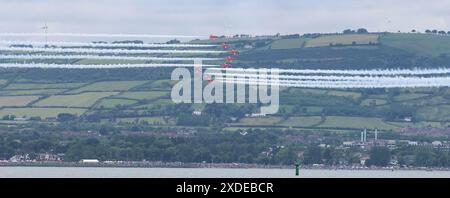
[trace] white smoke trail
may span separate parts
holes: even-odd
[[[307,75],[316,74],[328,74],[332,75],[336,74],[347,75],[392,75],[390,76],[399,75],[419,75],[442,74],[446,74],[450,73],[450,68],[425,69],[421,69],[415,68],[417,69],[388,69],[366,70],[336,70],[306,69],[302,70],[288,69],[277,69],[279,73],[303,74],[309,74]],[[246,72],[253,72],[257,73],[261,71],[261,69],[257,69],[251,68],[247,69],[237,68],[211,68],[211,70],[222,71],[226,70],[228,73],[229,71],[242,72],[243,70]]]
[[[220,82],[229,83],[245,84],[250,85],[263,85],[270,86],[277,85],[283,87],[291,87],[314,88],[403,88],[426,87],[446,87],[450,86],[450,77],[442,77],[420,78],[421,77],[413,78],[404,78],[400,77],[390,78],[382,78],[374,79],[370,81],[327,81],[307,80],[309,81],[297,81],[281,80],[277,79],[273,80],[269,79],[238,79],[234,80],[226,78],[219,78],[214,79]]]
[[[8,51],[31,52],[42,52],[65,53],[87,53],[110,54],[214,54],[227,53],[224,51],[202,50],[139,50],[117,49],[97,49],[75,48],[37,48],[15,47],[0,47],[0,51]]]
[[[164,35],[142,34],[114,34],[100,33],[96,34],[80,33],[30,33],[13,33],[3,32],[5,33],[0,33],[0,36],[7,37],[20,37],[39,36],[60,37],[93,37],[114,38],[207,38],[208,36],[183,35]]]
[[[197,44],[165,44],[153,43],[145,44],[147,43],[142,44],[128,43],[100,43],[78,42],[48,42],[26,41],[16,41],[0,40],[0,43],[10,45],[23,45],[42,46],[49,45],[53,46],[76,47],[111,47],[115,48],[120,47],[130,47],[145,48],[143,47],[152,48],[158,47],[171,48],[202,48],[217,47],[217,45]]]
[[[85,59],[108,60],[133,60],[150,61],[154,60],[159,61],[187,61],[202,60],[207,61],[222,60],[222,58],[215,58],[193,57],[150,57],[128,56],[109,56],[87,55],[1,55],[0,53],[0,59],[22,59],[26,60],[45,59]]]
[[[197,65],[191,64],[137,64],[119,64],[101,65],[97,65],[75,64],[51,64],[35,63],[31,63],[27,64],[27,63],[22,64],[18,63],[0,63],[0,68],[47,68],[70,69],[103,69],[126,68],[163,68],[186,67],[193,67]],[[202,67],[218,67],[218,65],[202,65]]]

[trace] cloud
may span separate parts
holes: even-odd
[[[365,27],[373,31],[409,31],[413,29],[423,30],[431,28],[450,30],[450,13],[448,9],[450,1],[444,0],[427,1],[423,0],[398,0],[394,1],[386,0],[343,0],[339,1],[325,0],[303,0],[299,1],[283,0],[224,0],[220,1],[200,0],[195,1],[187,0],[83,0],[72,1],[52,0],[25,0],[21,1],[5,0],[0,0],[0,32],[39,32],[42,25],[47,22],[52,32],[115,33],[139,33],[208,35],[212,33],[223,34],[230,33],[271,34],[279,32],[285,33],[328,32],[339,32],[347,28]]]

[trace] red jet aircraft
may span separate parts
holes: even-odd
[[[221,66],[224,68],[228,68],[231,67],[231,64],[227,63],[225,63]]]
[[[219,37],[215,35],[210,35],[209,39],[210,37],[210,40],[217,40]]]
[[[227,49],[230,48],[230,45],[226,43],[222,43],[222,47],[223,49]]]
[[[230,56],[226,57],[227,64],[228,63],[232,63],[234,60],[234,58]]]

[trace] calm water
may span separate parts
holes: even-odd
[[[208,169],[204,168],[200,169],[182,168],[92,168],[52,167],[0,167],[0,178],[32,178],[36,177],[41,178],[62,178],[66,177],[75,178],[154,178],[175,178],[173,177],[191,178],[263,178],[267,177],[272,178],[295,178],[295,170],[279,169]],[[364,170],[359,171],[341,170],[301,170],[299,178],[389,178],[414,178],[418,177],[433,178],[450,178],[450,172],[442,171],[386,171]]]

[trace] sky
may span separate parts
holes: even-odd
[[[147,34],[169,34],[203,36],[214,34],[222,35],[243,34],[262,35],[280,33],[284,34],[297,33],[330,32],[340,32],[346,28],[355,29],[361,27],[366,28],[370,31],[398,31],[407,32],[413,29],[421,31],[428,29],[436,29],[450,31],[450,0],[304,0],[139,0],[4,0],[0,0],[0,32],[31,32],[36,33],[44,31],[40,28],[47,22],[50,32],[91,33],[124,33]]]

